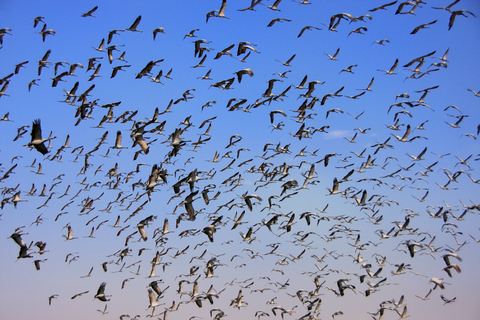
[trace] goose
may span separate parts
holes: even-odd
[[[397,1],[393,1],[393,2],[388,3],[375,8],[369,10],[370,12],[374,12],[378,10],[387,10],[387,7],[391,6],[395,4],[396,4]]]
[[[65,237],[66,240],[70,240],[77,239],[76,237],[73,237],[73,230],[72,228],[68,223],[64,228],[66,227],[67,229],[67,235],[62,236]]]
[[[116,48],[118,46],[125,46],[123,45],[111,45],[106,48],[107,50],[107,55],[109,63],[112,64],[113,60],[113,51],[121,51]]]
[[[350,31],[350,32],[347,36],[347,37],[353,33],[364,34],[366,33],[363,33],[369,30],[365,27],[363,26],[361,27],[360,27],[354,30]]]
[[[149,304],[148,308],[146,309],[153,308],[154,308],[160,304],[157,301],[157,297],[156,299],[155,294],[153,290],[149,288],[148,290]]]
[[[8,31],[11,31],[11,28],[3,28],[1,29],[0,30],[0,44],[3,44],[3,36],[8,34],[9,35],[13,35]],[[0,49],[2,48],[1,46]]]
[[[49,151],[44,144],[44,142],[49,141],[56,138],[57,137],[50,137],[46,139],[42,138],[41,124],[40,119],[35,119],[37,120],[34,120],[32,125],[31,138],[32,136],[31,142],[30,142],[26,145],[31,148],[34,148],[43,155],[47,154]]]
[[[332,189],[328,188],[329,194],[330,195],[342,193],[338,190],[339,184],[339,183],[336,177],[335,177],[333,181],[333,185]]]
[[[185,34],[183,39],[185,39],[187,37],[197,37],[194,33],[197,31],[201,30],[199,29],[194,29],[189,32],[190,33]]]
[[[267,27],[271,27],[277,22],[290,22],[293,20],[282,18],[274,18],[276,19],[272,19],[267,26]]]
[[[206,67],[203,64],[205,61],[207,57],[207,55],[204,55],[203,57],[197,65],[191,67],[191,68]]]
[[[434,20],[434,21],[420,25],[415,28],[410,34],[416,34],[418,31],[422,29],[429,28],[428,26],[431,25],[435,24],[437,21],[438,20]]]
[[[144,32],[142,31],[137,29],[138,26],[141,20],[141,15],[139,15],[135,20],[131,26],[127,29],[120,30],[122,31],[126,31],[139,32]]]
[[[41,80],[42,79],[34,79],[28,83],[28,91],[30,92],[31,89],[33,85],[39,86],[40,85],[36,82]],[[2,92],[0,89],[0,93]],[[1,93],[0,95],[1,97]]]
[[[410,14],[415,15],[414,10],[418,7],[420,3],[419,2],[415,0],[416,1],[407,1],[400,3],[395,13],[396,14]],[[408,11],[402,12],[403,8],[408,5],[410,5],[413,7]]]
[[[304,94],[300,95],[300,97],[310,98],[313,96],[311,95],[315,89],[315,85],[318,84],[324,85],[323,84],[325,83],[317,80],[314,81],[310,81],[308,84],[308,91]]]
[[[105,44],[105,39],[104,37],[101,41],[100,45],[97,47],[91,47],[97,51],[102,52],[104,52],[104,49],[103,48]]]
[[[326,53],[324,53],[328,56],[329,60],[338,60],[337,57],[338,53],[339,55],[340,49],[339,47],[334,54],[332,57],[330,54]]]
[[[274,117],[276,114],[280,114],[284,116],[285,117],[287,116],[285,112],[281,110],[273,110],[275,111],[271,111],[269,115],[270,115],[270,122],[273,123],[274,121]]]
[[[153,40],[157,39],[156,38],[156,36],[158,33],[162,33],[165,34],[164,28],[162,27],[158,27],[160,28],[157,28],[152,31],[153,35]]]
[[[242,77],[243,75],[247,74],[251,77],[255,76],[254,75],[253,71],[249,68],[246,68],[233,73],[237,75],[238,82],[241,83]]]
[[[159,83],[163,85],[165,84],[160,81],[160,80],[163,74],[163,70],[160,70],[156,77],[150,77],[148,78],[152,81],[150,82]]]
[[[50,53],[51,55],[51,51],[49,48],[40,61],[38,61],[39,66],[38,67],[38,76],[40,76],[42,69],[47,66],[52,64],[51,62],[47,61],[49,57]]]
[[[262,0],[251,0],[251,3],[249,7],[241,9],[238,9],[238,11],[248,11],[246,10],[257,11],[253,8],[259,4],[260,4]]]
[[[302,28],[300,32],[297,36],[297,38],[301,37],[306,30],[321,30],[320,28],[312,26],[306,26]]]
[[[274,4],[270,6],[262,3],[261,4],[274,11],[282,11],[277,8],[281,1],[282,0],[275,0]]]
[[[130,65],[121,65],[119,66],[115,66],[112,70],[112,72],[110,78],[114,78],[117,75],[118,71],[125,71],[123,72],[127,71],[122,68],[127,68],[132,66]]]
[[[388,70],[382,70],[378,69],[376,70],[385,72],[384,74],[392,75],[393,74],[397,74],[394,71],[398,65],[398,59],[396,59],[394,63],[390,69]]]
[[[120,31],[121,32],[126,31],[124,30],[118,30],[114,29],[114,30],[109,31],[107,39],[107,44],[110,44],[111,40],[112,42],[113,36],[114,35],[118,35]]]
[[[197,79],[208,80],[212,80],[214,79],[210,78],[210,74],[212,70],[213,69],[209,69],[205,75],[203,76],[197,77]]]
[[[83,291],[85,292],[81,292],[76,294],[71,297],[71,299],[74,299],[85,294],[89,292],[90,291]]]
[[[301,82],[298,86],[295,86],[296,89],[306,89],[306,87],[304,87],[305,84],[307,80],[308,75],[305,75]]]
[[[343,138],[345,139],[349,142],[351,143],[355,143],[355,138],[356,138],[358,133],[355,133],[353,137],[350,139],[346,137]]]
[[[477,17],[471,11],[465,10],[459,10],[455,11],[451,11],[451,15],[449,19],[448,31],[449,30],[453,27],[453,26],[456,16],[460,15],[465,17],[469,17],[464,13],[467,13],[474,17]]]
[[[106,282],[102,282],[99,287],[96,294],[95,293],[94,300],[95,298],[103,302],[110,301],[110,299],[107,299],[107,297],[104,292],[105,290]]]
[[[36,28],[39,22],[45,22],[42,20],[46,17],[41,16],[37,16],[39,17],[34,18],[34,26],[32,27]]]
[[[52,300],[57,298],[59,296],[58,294],[54,294],[50,296],[49,295],[48,302],[50,306],[52,304]]]
[[[434,57],[444,62],[450,62],[447,60],[447,56],[449,52],[449,47],[445,52],[443,56],[441,57]]]
[[[281,63],[285,66],[291,66],[290,64],[293,59],[295,58],[296,54],[293,54],[292,57],[291,57],[285,62],[281,62],[283,61],[275,60]]]
[[[229,17],[225,16],[225,13],[227,2],[226,0],[222,0],[222,3],[220,9],[216,15],[214,16],[218,17],[230,19]]]
[[[271,75],[277,75],[281,78],[287,78],[286,74],[292,71],[290,70],[288,70],[282,73],[275,73]]]
[[[455,0],[454,2],[450,4],[446,7],[431,7],[434,9],[447,10],[445,11],[452,12],[451,9],[454,5],[458,3],[461,0]]]
[[[89,81],[91,81],[97,77],[102,77],[97,73],[99,72],[101,67],[101,63],[99,63],[96,68],[94,72],[90,77],[88,80]]]
[[[0,90],[0,98],[5,95],[5,96],[9,96],[9,95],[5,93],[6,89],[8,88],[9,82],[10,81],[5,81],[5,82]]]
[[[15,69],[14,74],[18,74],[21,68],[26,68],[25,65],[30,61],[25,61],[21,63],[15,65]]]
[[[247,50],[253,51],[257,53],[261,53],[254,48],[256,45],[249,42],[240,42],[238,43],[237,52],[237,56],[246,53]],[[246,57],[243,58],[246,59]]]
[[[87,12],[82,14],[81,13],[81,17],[93,17],[95,18],[96,17],[92,14],[98,9],[98,6],[96,6],[94,7]]]
[[[45,42],[46,36],[49,35],[56,35],[56,34],[55,30],[51,29],[46,29],[47,25],[45,24],[44,23],[42,30],[40,32],[36,32],[42,35],[42,41]]]
[[[359,66],[356,64],[352,65],[351,65],[346,68],[347,69],[342,69],[339,73],[339,74],[343,72],[346,72],[354,74],[354,71],[353,73],[352,68]]]
[[[418,156],[414,156],[409,154],[406,154],[414,160],[414,161],[418,161],[423,160],[422,157],[425,153],[427,151],[427,147],[426,146]]]
[[[460,128],[460,126],[459,125],[464,118],[468,116],[464,115],[461,115],[463,116],[459,116],[457,121],[454,123],[453,124],[445,121],[445,123],[452,127],[453,128]]]
[[[270,79],[268,82],[268,87],[265,92],[264,91],[263,97],[271,97],[273,96],[272,92],[273,88],[275,82],[279,81],[283,81],[279,79]]]

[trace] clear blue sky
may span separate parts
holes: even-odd
[[[477,320],[480,310],[477,304],[479,219],[477,207],[480,149],[478,141],[480,72],[476,59],[480,48],[480,6],[476,1],[462,0],[445,10],[453,1],[426,1],[415,8],[409,3],[397,14],[400,0],[382,10],[370,11],[388,2],[313,0],[307,2],[282,0],[273,11],[273,1],[264,0],[252,10],[239,11],[248,7],[251,1],[227,1],[224,17],[217,17],[222,0],[195,1],[10,2],[0,1],[0,29],[3,35],[0,47],[0,117],[8,113],[8,121],[0,121],[0,186],[3,207],[0,212],[1,265],[0,319],[100,319],[117,319],[124,314],[143,319],[152,314],[148,296],[149,282],[162,279],[159,288],[165,291],[154,311],[158,318],[175,303],[179,310],[166,312],[169,319],[212,318],[222,310],[229,319],[253,319],[263,311],[273,318],[275,305],[294,310],[283,318],[296,320],[309,313],[307,300],[322,299],[321,308],[311,314],[325,319],[342,310],[336,317],[370,319],[384,303],[384,319],[397,319],[406,306],[411,319],[460,317]],[[41,118],[42,138],[54,135],[47,156],[29,148],[33,120]],[[177,195],[172,187],[196,169],[199,180],[193,184],[195,221],[188,221],[184,201],[192,191],[185,182]],[[161,115],[144,129],[149,151],[146,155],[130,136],[136,124],[151,120],[157,107]],[[167,182],[159,181],[147,198],[145,185],[154,165],[167,171]],[[190,295],[195,279],[201,299],[212,285],[219,295],[212,304],[202,298],[202,308],[197,307]],[[20,247],[10,237],[19,227],[31,258],[18,258]],[[177,155],[172,155],[171,136],[179,128],[183,143]],[[84,101],[89,115],[79,122],[80,95],[94,85]],[[142,241],[136,224],[151,215],[154,219],[145,229],[148,239]],[[139,31],[119,31],[108,44],[109,31],[128,29],[140,15]],[[329,195],[334,179],[340,180],[353,169],[353,174],[338,186],[341,194]],[[219,217],[213,242],[201,231]],[[102,302],[93,298],[102,281],[110,301]],[[343,286],[355,286],[340,297],[326,287],[338,290],[337,280],[344,279]],[[207,260],[218,258],[213,277],[206,277]],[[149,277],[156,252],[165,252],[155,270],[155,277]],[[231,305],[241,289],[246,306],[239,309]],[[72,74],[61,76],[55,87],[52,80],[76,63],[80,64]],[[149,74],[136,78],[149,61],[158,61]],[[455,252],[462,260],[450,257],[450,278],[443,255]],[[315,90],[297,89],[305,75]],[[242,196],[257,194],[251,212]],[[89,59],[97,57],[98,77],[88,67]],[[49,51],[48,63],[38,75],[39,60]],[[123,149],[114,149],[116,132],[121,131]],[[243,241],[241,234],[252,228],[254,241]],[[435,277],[447,282],[444,291],[432,284]],[[165,218],[169,221],[170,234],[160,236]],[[278,215],[278,222],[269,229],[262,223]],[[244,74],[240,83],[235,72],[249,68],[253,75]],[[246,210],[240,225],[232,230],[234,219]],[[38,253],[37,240],[47,243],[44,254]],[[241,41],[249,46],[244,54],[236,54]],[[285,191],[283,185],[293,179],[299,184]],[[200,195],[205,188],[212,200],[207,204]],[[69,225],[76,239],[64,240]],[[78,88],[67,103],[67,95],[78,81]],[[405,142],[399,141],[409,126],[411,132]],[[364,292],[384,278],[368,297]],[[414,244],[414,258],[409,255],[407,243]],[[400,274],[394,274],[403,262],[408,268]],[[456,12],[454,23],[449,30],[450,12]],[[203,55],[195,54],[195,40],[199,43]],[[129,254],[120,261],[119,252],[128,248]],[[376,279],[367,274],[383,267]],[[310,226],[302,214],[312,212]],[[315,170],[302,189],[310,167]],[[302,119],[298,109],[309,104]],[[114,45],[111,63],[106,51]],[[98,5],[92,16],[81,16]],[[265,96],[269,83],[274,83],[270,95]],[[427,149],[418,162],[408,155],[417,156]],[[34,260],[41,260],[40,270],[35,270]],[[327,57],[340,49],[335,61]],[[176,292],[182,279],[184,294]],[[385,140],[390,147],[376,150]],[[364,203],[357,204],[363,193],[367,195]],[[26,132],[14,141],[22,126]],[[17,192],[23,201],[13,204]],[[291,218],[293,223],[288,233],[285,228]],[[322,285],[316,292],[315,276]],[[160,83],[151,81],[161,72]],[[41,31],[52,30],[42,40]],[[113,69],[124,65],[113,78]],[[229,87],[221,82],[234,78]],[[429,23],[412,35],[414,28]],[[340,19],[335,31],[328,29]],[[48,297],[58,294],[49,306]],[[216,55],[228,47],[229,54]],[[241,102],[237,109],[229,110],[233,104]],[[420,300],[432,289],[427,301]],[[211,161],[218,152],[220,161]],[[116,175],[107,175],[116,166]],[[42,18],[34,28],[34,18]],[[387,258],[381,267],[380,256]],[[152,31],[163,27],[154,37]],[[456,300],[445,304],[443,298]],[[219,10],[207,19],[207,13]]]

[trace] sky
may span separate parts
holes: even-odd
[[[480,313],[477,301],[480,227],[478,193],[480,68],[476,60],[480,47],[480,7],[477,1],[427,1],[412,5],[399,2],[311,0],[307,1],[262,1],[249,11],[249,0],[227,0],[223,11],[221,0],[198,1],[0,2],[0,83],[0,186],[2,205],[0,212],[1,265],[0,319],[128,319],[261,318],[308,319],[347,319],[450,318],[477,319]],[[49,152],[45,155],[29,146],[35,119],[40,119],[41,135]],[[108,302],[94,298],[102,282]],[[150,301],[151,282],[163,292]],[[122,135],[121,148],[115,148],[117,131]],[[45,66],[39,71],[39,63],[49,51]],[[336,179],[339,193],[331,194]],[[185,203],[193,199],[190,214]],[[207,229],[215,229],[211,242]],[[11,237],[24,240],[20,246]],[[39,241],[47,246],[40,252]],[[22,248],[28,257],[19,257]],[[168,233],[162,231],[168,220]]]

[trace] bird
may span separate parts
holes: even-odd
[[[419,30],[427,28],[429,28],[429,26],[434,24],[438,21],[436,20],[417,26],[410,34],[416,34]]]
[[[389,43],[391,41],[388,39],[384,39],[380,40],[375,40],[372,44],[372,45],[376,43],[377,44],[384,46],[385,46],[385,43]]]
[[[293,20],[282,18],[274,18],[276,19],[272,19],[267,26],[267,27],[271,27],[277,22],[290,22]]]
[[[458,10],[454,11],[451,11],[451,14],[449,19],[448,30],[449,30],[452,28],[455,21],[456,17],[460,15],[465,17],[469,17],[464,13],[467,13],[474,17],[477,17],[471,11],[465,10]]]
[[[350,32],[347,36],[351,35],[352,33],[365,34],[364,32],[369,30],[365,27],[363,26],[361,27],[360,27],[351,31]]]
[[[157,298],[156,298],[153,290],[149,288],[148,291],[149,304],[148,309],[150,308],[154,308],[160,304],[157,302]]]
[[[480,90],[477,92],[471,89],[466,89],[469,91],[473,93],[476,97],[480,97]]]
[[[375,8],[369,10],[370,12],[374,12],[378,10],[387,10],[387,7],[391,6],[395,4],[396,4],[397,1],[393,1],[393,2],[388,3]]]
[[[34,24],[33,28],[36,28],[39,22],[43,22],[43,19],[46,17],[42,16],[36,16],[38,17],[34,18]]]
[[[83,291],[85,292],[81,292],[76,294],[71,297],[72,300],[89,292],[90,291]]]
[[[42,30],[40,32],[36,32],[42,35],[42,41],[45,42],[46,36],[49,35],[56,35],[56,31],[52,29],[46,29],[48,25],[44,24]]]
[[[389,75],[396,74],[394,71],[398,65],[398,58],[397,58],[392,66],[389,70],[383,70],[377,69],[378,71],[382,71]]]
[[[229,19],[229,17],[225,16],[225,12],[227,4],[227,1],[226,0],[222,0],[222,3],[220,9],[216,15],[214,16],[219,17],[220,17]]]
[[[421,136],[416,136],[409,139],[408,138],[411,132],[411,126],[409,125],[407,125],[406,130],[403,136],[401,137],[397,135],[393,134],[391,135],[393,136],[398,140],[396,141],[405,142],[411,142],[416,139],[421,138],[425,138]]]
[[[5,81],[5,82],[0,90],[0,97],[5,96],[3,95],[8,96],[5,92],[9,85],[9,81]]]
[[[42,69],[47,66],[52,64],[51,62],[47,61],[51,53],[51,51],[50,49],[46,51],[46,52],[40,61],[38,61],[39,66],[38,67],[38,76],[42,75],[41,74]]]
[[[27,147],[34,148],[43,155],[47,154],[49,151],[46,147],[44,143],[44,142],[49,141],[56,138],[57,137],[50,137],[46,139],[43,139],[42,136],[41,122],[40,119],[37,119],[33,121],[32,126],[31,137],[31,141],[26,145],[29,146]]]
[[[73,237],[73,231],[72,227],[68,224],[66,225],[67,231],[67,235],[64,235],[64,236],[66,240],[70,240],[77,239],[76,237]]]
[[[440,298],[444,301],[444,305],[445,304],[451,303],[456,301],[456,297],[450,299],[446,298],[443,294],[439,296],[441,297]]]
[[[333,56],[327,53],[325,53],[331,61],[332,60],[337,60],[337,55],[339,54],[340,50],[340,48],[337,48],[336,52],[333,55]]]
[[[140,32],[144,32],[142,31],[137,29],[138,26],[141,21],[142,16],[140,15],[139,15],[132,24],[129,28],[121,30],[124,31]]]
[[[52,300],[57,298],[59,296],[58,294],[54,294],[50,296],[49,295],[48,302],[50,306],[52,304]]]
[[[281,63],[285,66],[291,66],[290,64],[293,59],[295,58],[296,54],[294,54],[285,62],[281,62],[283,61],[275,60]]]
[[[158,27],[160,28],[157,28],[152,31],[153,35],[153,39],[155,40],[156,39],[156,35],[159,33],[161,33],[165,34],[165,32],[163,27]]]
[[[190,33],[185,34],[183,39],[185,39],[187,37],[197,37],[194,33],[197,31],[201,30],[197,28],[198,29],[194,29],[189,32]]]
[[[104,292],[105,292],[106,282],[102,282],[99,287],[96,294],[94,295],[94,299],[97,299],[104,302],[109,301],[111,300],[109,299],[107,299],[107,297]]]
[[[18,74],[21,68],[26,68],[25,65],[28,64],[29,61],[26,61],[22,62],[18,64],[15,65],[15,69],[14,74]]]
[[[346,72],[351,73],[353,74],[354,72],[352,70],[353,68],[359,66],[356,64],[352,65],[351,65],[346,68],[347,69],[343,69],[338,73]]]
[[[254,75],[253,71],[250,68],[246,68],[233,73],[237,75],[237,79],[239,83],[241,83],[242,77],[243,75],[247,74],[251,77],[255,76]]]
[[[282,0],[275,0],[275,2],[271,6],[263,4],[262,2],[262,5],[268,6],[266,7],[274,11],[281,11],[277,8],[281,1]]]
[[[120,130],[117,130],[116,135],[115,145],[110,148],[115,149],[119,149],[128,148],[121,145],[122,141],[122,134]]]
[[[409,154],[406,154],[414,160],[414,161],[418,161],[423,160],[422,158],[425,153],[426,153],[427,149],[427,147],[425,147],[420,153],[418,156],[414,156]]]
[[[249,10],[256,11],[255,9],[255,5],[256,6],[261,3],[262,0],[252,0],[250,6],[246,8],[240,9],[237,10],[240,11],[245,11]]]
[[[85,13],[81,14],[81,17],[92,17],[96,18],[95,17],[93,14],[98,8],[98,6],[96,6],[94,7]]]
[[[321,30],[320,28],[312,26],[306,26],[302,28],[300,32],[297,36],[297,38],[301,37],[306,30]]]

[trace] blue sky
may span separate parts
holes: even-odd
[[[9,121],[1,121],[0,171],[3,206],[0,223],[2,239],[0,318],[118,318],[125,313],[142,319],[151,314],[147,288],[151,281],[163,279],[160,288],[166,291],[154,311],[157,318],[175,302],[179,310],[166,312],[169,318],[212,317],[221,310],[230,318],[253,318],[260,310],[275,318],[272,308],[278,305],[294,311],[284,319],[297,319],[308,314],[306,293],[315,291],[314,277],[325,282],[311,298],[323,300],[316,316],[327,319],[339,310],[348,318],[370,319],[382,302],[386,308],[384,319],[396,319],[406,306],[410,317],[446,318],[459,315],[466,319],[476,319],[480,311],[476,305],[479,226],[477,205],[479,145],[478,141],[479,67],[476,61],[480,39],[477,1],[460,0],[450,11],[466,10],[449,29],[450,12],[432,7],[447,7],[451,1],[421,2],[412,14],[395,14],[401,2],[371,12],[385,2],[312,0],[307,4],[283,0],[275,11],[269,8],[274,2],[264,0],[252,10],[243,11],[251,2],[228,0],[224,16],[206,19],[207,13],[221,8],[222,0],[199,1],[51,2],[0,2],[0,28],[5,28],[0,49],[0,76],[4,93],[0,98],[0,117],[8,113]],[[194,183],[196,221],[187,221],[184,201],[191,192],[188,184],[181,185],[181,194],[174,194],[173,185],[196,169],[200,179]],[[34,119],[41,119],[42,137],[54,136],[47,156],[27,147]],[[177,103],[146,127],[144,137],[150,147],[147,155],[129,137],[135,124],[151,120],[157,107],[161,114],[172,101]],[[77,123],[79,102],[65,103],[66,95],[78,81],[77,96],[94,86],[85,102],[92,115]],[[200,298],[212,285],[219,296],[212,305],[205,299],[200,309],[189,296],[196,278]],[[167,171],[167,183],[159,181],[148,198],[144,188],[154,165]],[[19,226],[32,258],[17,259],[19,246],[9,238]],[[170,135],[181,128],[184,143],[177,155],[168,156],[172,149]],[[449,277],[443,255],[456,252],[463,260],[449,259],[462,269]],[[338,298],[332,291],[340,278],[356,287]],[[338,187],[344,194],[328,195],[334,179],[340,180],[354,168],[354,173]],[[201,230],[222,216],[212,243]],[[152,215],[154,221],[145,228],[148,238],[142,241],[136,224]],[[128,29],[140,15],[139,32],[119,31],[107,45],[109,31]],[[77,63],[83,65],[52,87],[52,79]],[[105,303],[93,298],[102,281],[111,300]],[[156,266],[156,277],[149,277],[155,252],[169,249]],[[433,287],[432,278],[444,279],[447,289],[433,289],[427,300],[421,300]],[[318,81],[310,96],[298,86],[307,75],[307,82]],[[205,277],[207,261],[214,257],[219,260],[212,277]],[[239,309],[231,305],[240,289],[248,305]],[[206,56],[203,67],[194,67],[203,59],[194,54],[197,39]],[[97,56],[98,76],[89,81],[95,70],[87,70],[88,60]],[[371,264],[370,272],[383,268],[378,278],[359,279],[368,272],[364,264]],[[135,78],[150,61],[159,61],[147,76]],[[49,49],[49,65],[38,75],[38,63]],[[251,211],[245,206],[244,194],[258,194]],[[328,30],[331,17],[343,13],[336,31]],[[254,76],[244,75],[240,84],[235,73],[249,67]],[[252,49],[237,56],[239,42],[247,42]],[[121,131],[123,149],[114,149],[116,131]],[[232,230],[233,220],[245,210],[244,222]],[[55,31],[43,40],[40,32],[44,24]],[[164,220],[168,218],[170,234],[159,236]],[[278,215],[278,222],[270,230],[262,223]],[[254,241],[243,241],[241,234],[252,228]],[[229,90],[212,85],[233,78]],[[301,104],[312,104],[301,120],[298,116]],[[385,278],[369,297],[364,295],[366,289]],[[206,188],[213,199],[208,204],[199,196]],[[47,243],[46,252],[39,255],[36,241]],[[402,262],[411,268],[400,274],[393,274]],[[283,191],[283,184],[294,179],[299,185]],[[414,258],[409,255],[406,243],[416,243]],[[112,117],[98,127],[113,102]],[[300,218],[305,211],[313,213],[311,224]],[[275,79],[271,96],[264,96],[270,80]],[[398,141],[410,126],[410,142]],[[109,63],[106,48],[114,45],[113,61]],[[68,224],[77,239],[65,240]],[[387,141],[391,147],[378,150],[373,145]],[[364,206],[356,203],[364,191],[368,195]],[[118,252],[128,248],[130,253],[120,262]],[[85,154],[97,148],[88,159],[88,169],[84,171]],[[386,301],[399,300],[402,295],[406,298],[400,307]],[[81,15],[98,5],[93,18]],[[226,106],[243,101],[239,108],[230,112]],[[408,155],[417,156],[427,147],[421,161],[415,161]],[[215,56],[233,44],[230,55]],[[302,188],[313,163],[314,175]],[[14,141],[20,127],[27,126],[24,134]],[[13,206],[13,196],[18,192],[22,201]],[[417,25],[435,22],[413,34]],[[186,295],[176,292],[182,279]],[[380,255],[388,258],[382,267],[376,259]],[[94,198],[90,210],[81,211],[84,205]],[[424,62],[403,67],[425,55]],[[153,38],[152,30],[162,27],[164,31]],[[290,233],[285,230],[289,219],[294,219]],[[279,110],[286,114],[276,113],[272,124],[269,113]],[[385,74],[393,65],[399,59],[393,74]],[[327,58],[339,49],[336,61]],[[447,304],[440,296],[457,299]],[[150,81],[161,72],[160,83]],[[106,174],[117,165],[116,176]],[[113,78],[114,67],[124,66]],[[321,99],[342,89],[338,96]],[[441,209],[442,218],[430,217]],[[104,38],[104,51],[96,50]],[[321,262],[312,257],[327,254]],[[313,28],[298,36],[306,25]],[[48,296],[58,295],[49,306]],[[388,238],[378,236],[393,229]],[[354,262],[359,252],[364,262]],[[34,17],[43,17],[35,28]],[[26,62],[15,74],[15,65]],[[60,150],[69,136],[69,147]],[[334,154],[325,167],[325,156]],[[35,271],[34,260],[43,260]],[[273,19],[285,19],[267,27]],[[120,215],[119,228],[112,227]],[[281,64],[295,55],[288,66]],[[184,37],[195,28],[194,37]],[[302,138],[294,136],[303,127]],[[76,294],[87,291],[85,295],[70,299]],[[211,162],[217,152],[221,160]],[[202,79],[210,69],[210,79]],[[276,297],[274,305],[265,303]],[[413,9],[408,4],[401,12]],[[445,61],[439,59],[449,50]],[[402,229],[407,216],[410,222]],[[189,276],[192,267],[199,269]]]

